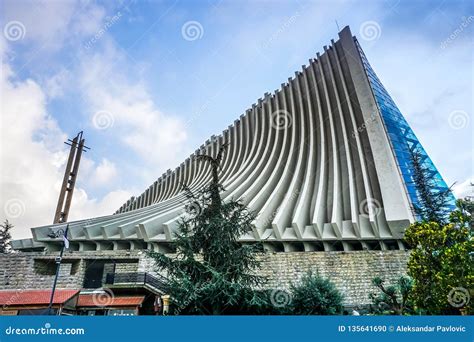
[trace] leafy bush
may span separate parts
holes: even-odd
[[[472,257],[474,253],[474,245],[471,214],[465,211],[466,201],[458,201],[458,208],[450,216],[450,224],[440,224],[436,222],[418,222],[411,225],[405,232],[405,240],[413,248],[408,263],[408,274],[414,279],[413,294],[413,299],[417,307],[424,310],[429,314],[458,314],[462,312],[473,312],[472,301],[468,290],[474,287],[474,270]]]
[[[416,305],[432,314],[444,314],[453,313],[455,306],[450,301],[450,294],[453,289],[458,288],[470,289],[474,284],[474,276],[471,256],[474,250],[472,236],[468,228],[464,227],[458,228],[453,224],[441,226],[433,222],[427,223],[416,223],[410,226],[404,237],[413,248],[408,263],[408,273],[414,280],[413,294]]]
[[[292,300],[290,306],[291,313],[299,315],[334,315],[341,314],[343,309],[342,303],[343,299],[343,296],[331,281],[311,272],[309,272],[303,276],[299,284],[292,284],[291,289],[291,294]]]

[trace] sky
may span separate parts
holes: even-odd
[[[469,183],[474,182],[473,139],[473,51],[474,13],[472,1],[407,0],[349,1],[182,1],[82,1],[56,0],[44,1],[0,0],[1,104],[0,133],[0,220],[9,219],[15,226],[13,238],[31,237],[29,228],[52,223],[69,148],[63,142],[82,131],[90,149],[82,159],[69,218],[73,220],[111,214],[133,195],[138,195],[168,169],[174,169],[211,135],[220,133],[266,92],[275,90],[334,39],[338,38],[338,29],[348,25],[361,44],[373,68],[399,107],[448,185],[454,184],[455,196],[462,197],[473,194]]]

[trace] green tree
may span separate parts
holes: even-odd
[[[423,221],[430,222],[437,222],[441,224],[445,223],[449,213],[449,203],[451,199],[451,189],[440,189],[437,185],[433,177],[432,171],[430,169],[425,163],[424,157],[420,150],[415,148],[408,148],[410,152],[410,160],[412,165],[413,179],[417,191],[418,203],[414,204],[415,212],[421,217]]]
[[[331,281],[318,275],[317,273],[309,272],[303,276],[300,283],[291,285],[291,294],[290,313],[300,315],[334,315],[341,314],[343,309],[342,300],[343,302],[343,296]]]
[[[0,225],[0,253],[7,253],[11,252],[11,244],[10,246],[11,240],[11,235],[10,231],[14,226],[6,219],[2,225]]]
[[[185,192],[189,202],[187,206],[188,215],[181,220],[175,238],[176,253],[172,258],[156,252],[149,252],[159,271],[165,271],[169,279],[169,292],[171,296],[175,314],[235,314],[257,312],[263,307],[268,306],[268,295],[266,291],[253,290],[263,285],[265,279],[254,272],[260,265],[256,253],[264,251],[260,244],[246,245],[238,241],[242,235],[251,232],[254,216],[241,201],[222,201],[220,193],[223,189],[218,177],[219,165],[226,147],[225,144],[220,150],[216,158],[205,155],[198,156],[198,161],[211,163],[212,179],[209,185],[195,193],[184,187]]]
[[[408,277],[402,276],[397,280],[396,284],[385,286],[384,284],[384,280],[379,277],[375,277],[372,281],[372,284],[379,289],[379,293],[370,293],[368,298],[372,300],[371,311],[376,314],[391,315],[399,315],[410,314],[414,312],[413,304],[410,299],[410,295],[413,285],[412,279]]]
[[[473,288],[474,282],[474,272],[473,265],[474,245],[471,222],[472,217],[466,212],[462,202],[458,202],[458,209],[450,214],[449,223],[442,225],[436,222],[418,222],[411,225],[405,232],[405,239],[412,249],[408,263],[408,274],[413,278],[414,282],[412,293],[414,301],[417,307],[424,310],[429,314],[440,314],[459,313],[460,308],[472,313],[472,302],[470,298],[469,290]]]

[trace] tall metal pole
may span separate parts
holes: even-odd
[[[54,224],[67,222],[70,207],[79,168],[82,153],[87,151],[90,147],[85,146],[85,139],[83,139],[83,133],[81,130],[73,140],[68,139],[68,142],[64,143],[71,146],[62,184],[60,192],[57,206],[53,222]]]
[[[78,135],[72,141],[68,159],[61,188],[57,206],[53,223],[60,223],[62,220],[63,209],[65,196],[68,186],[68,182],[70,177],[70,173],[72,168],[72,164],[74,159],[75,151],[77,147]]]
[[[67,222],[73,194],[77,177],[80,162],[84,146],[85,141],[82,137],[82,132],[80,135],[79,145],[76,154],[70,180],[67,189],[68,189],[63,213],[61,222]]]
[[[52,308],[57,282],[59,274],[61,262],[65,247],[65,241],[63,241],[63,244],[61,248],[60,254],[58,258],[56,258],[56,264],[57,264],[56,269],[55,280],[54,278],[53,286],[48,307],[48,315],[52,315]],[[66,229],[63,234],[64,234],[64,238],[67,239],[67,235],[69,227],[69,225],[67,225]]]

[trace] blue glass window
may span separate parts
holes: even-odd
[[[432,172],[434,182],[435,182],[436,191],[443,191],[448,189],[448,187],[407,122],[371,67],[359,43],[355,40],[367,75],[380,113],[394,154],[396,158],[402,178],[405,182],[406,191],[414,207],[419,203],[419,198],[415,187],[411,170],[410,152],[409,149],[417,149],[421,154],[423,160],[423,164]],[[455,209],[455,197],[450,193],[449,209]]]

